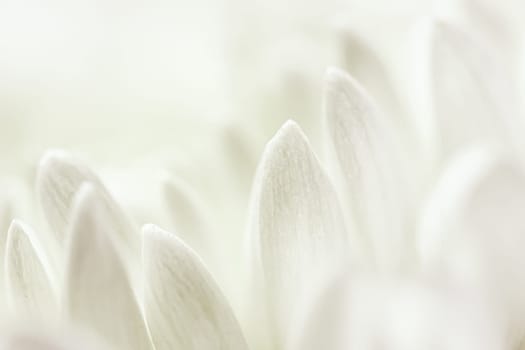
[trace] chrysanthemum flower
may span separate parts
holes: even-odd
[[[272,350],[291,349],[520,349],[525,329],[523,242],[525,187],[519,81],[508,72],[515,72],[519,38],[479,17],[481,13],[493,19],[487,5],[468,2],[469,8],[480,10],[446,20],[407,21],[402,30],[385,36],[390,42],[369,34],[354,17],[352,29],[340,25],[335,46],[343,52],[343,69],[331,68],[312,79],[311,64],[325,66],[327,61],[307,59],[296,69],[271,57],[261,65],[284,74],[283,85],[274,86],[270,73],[262,94],[246,92],[248,103],[219,112],[245,113],[252,108],[255,116],[269,119],[226,129],[220,142],[227,155],[202,165],[174,166],[178,175],[161,180],[159,161],[128,168],[141,180],[130,181],[123,173],[95,172],[78,159],[62,151],[49,151],[41,160],[36,171],[35,208],[16,210],[24,191],[12,187],[10,196],[0,196],[0,227],[6,234],[3,240],[1,311],[6,323],[21,322],[23,331],[9,325],[3,332],[7,349],[71,349],[79,341],[113,349],[234,349]],[[252,169],[252,153],[260,144],[249,136],[274,130],[282,117],[268,118],[266,114],[304,112],[307,117],[285,122],[265,147],[256,170]],[[245,84],[245,73],[255,67],[239,57],[237,83]],[[321,118],[313,118],[312,99],[325,103]],[[297,51],[333,45],[321,39],[318,47],[309,41]],[[325,39],[328,31],[316,24],[308,29]],[[277,25],[271,38],[287,31]],[[212,187],[206,179],[216,176],[220,178]],[[297,24],[312,23],[297,15]],[[298,39],[283,37],[283,46]],[[261,96],[272,102],[261,108]],[[247,190],[255,172],[250,196]],[[323,14],[317,23],[328,21]]]

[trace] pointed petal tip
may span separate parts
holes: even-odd
[[[83,164],[81,160],[65,150],[61,149],[49,149],[41,156],[38,165],[38,170],[37,179],[38,179],[50,176],[69,176],[75,172],[81,174],[86,177],[94,176],[89,168]]]
[[[166,244],[169,244],[181,247],[193,253],[193,250],[187,245],[175,234],[167,231],[154,224],[149,223],[142,226],[143,240],[143,254],[148,251],[155,251],[158,246],[162,246]]]
[[[30,226],[21,220],[16,218],[12,220],[7,232],[7,245],[9,246],[10,243],[14,237],[12,237],[13,235],[22,233],[28,238],[32,245],[33,239],[35,239],[34,235],[34,232]]]
[[[158,226],[154,224],[150,223],[149,223],[142,226],[142,232],[145,238],[144,242],[146,242],[146,238],[151,239],[159,239],[160,237],[164,237],[169,235],[172,236],[176,236],[162,229]]]
[[[259,174],[266,174],[271,169],[278,167],[282,167],[282,164],[293,154],[302,152],[306,149],[310,150],[308,139],[298,124],[292,120],[287,120],[266,145],[259,163],[259,168],[267,170],[261,170]]]
[[[18,219],[16,218],[11,221],[11,222],[8,229],[8,233],[15,230],[19,230],[23,229],[23,223]]]
[[[41,157],[39,163],[39,169],[47,169],[54,166],[58,163],[62,163],[65,160],[71,157],[69,153],[64,150],[60,149],[48,149],[50,150],[45,151],[43,155]]]
[[[61,150],[49,150],[42,158],[39,165],[36,176],[36,190],[39,201],[48,222],[58,242],[61,244],[65,236],[65,232],[70,220],[71,210],[78,191],[84,182],[91,182],[103,190],[104,186],[93,172],[74,157]]]
[[[284,123],[271,140],[267,143],[267,148],[273,148],[284,143],[287,143],[291,139],[297,138],[306,139],[306,136],[302,130],[298,123],[293,120],[289,119]]]
[[[376,108],[374,100],[360,82],[347,72],[339,68],[333,67],[329,67],[326,72],[325,79],[325,117],[332,118],[337,116],[341,113],[335,113],[335,111],[344,110],[343,106],[349,106],[345,108],[358,109],[358,110],[363,109],[367,106]]]
[[[365,94],[365,90],[361,85],[351,74],[344,70],[335,66],[331,66],[326,69],[325,78],[325,84],[328,90],[332,89],[337,92],[341,89],[346,89],[351,88],[355,90],[358,90],[361,94]]]
[[[164,240],[167,236],[167,232],[163,231],[161,228],[154,224],[149,223],[142,226],[143,246],[143,257],[148,252],[155,249],[155,245],[160,241]]]
[[[348,74],[342,69],[336,66],[328,66],[325,71],[325,79],[328,81],[330,81],[338,79],[342,76],[347,76]]]
[[[5,255],[9,255],[10,254],[11,246],[13,241],[16,237],[16,235],[23,233],[27,234],[28,231],[21,220],[17,219],[13,219],[11,222],[7,231],[5,251]]]
[[[348,72],[341,68],[334,66],[329,66],[325,72],[325,80],[326,84],[331,85],[349,84],[354,85],[359,85],[353,76]]]
[[[288,137],[289,135],[298,134],[303,134],[301,128],[298,123],[291,119],[288,119],[281,127],[277,132],[273,139],[278,139],[284,137]]]
[[[291,128],[299,128],[299,127],[298,123],[294,120],[293,119],[289,119],[284,122],[281,128],[282,129],[286,129],[284,130]]]

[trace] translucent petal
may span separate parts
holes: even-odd
[[[0,342],[2,350],[86,350],[90,349],[109,350],[101,341],[90,336],[83,334],[76,329],[64,328],[59,330],[49,329],[54,327],[46,327],[49,325],[33,324],[26,325],[19,327],[11,327],[3,329],[0,335]]]
[[[402,185],[408,178],[402,179],[406,169],[394,137],[392,128],[371,99],[359,84],[343,71],[333,68],[326,73],[325,110],[325,119],[328,142],[331,146],[333,167],[339,175],[338,179],[344,192],[342,196],[346,204],[352,211],[352,219],[363,240],[372,247],[371,254],[379,266],[387,268],[398,267],[402,260],[407,258],[405,248],[407,244],[406,240],[403,213],[411,194],[412,187]],[[406,193],[399,195],[399,188],[407,188]]]
[[[223,296],[209,273],[195,253],[174,235],[164,231],[153,225],[146,225],[143,230],[144,236],[143,256],[144,260],[145,298],[145,314],[155,348],[159,350],[181,349],[196,350],[219,349],[248,349],[238,323],[227,301]]]
[[[96,175],[91,170],[76,159],[61,151],[50,151],[43,158],[40,164],[37,181],[37,191],[46,217],[55,235],[56,241],[60,247],[67,241],[67,231],[71,223],[75,196],[84,184],[89,183],[94,187],[98,194],[99,205],[113,218],[112,235],[111,239],[115,239],[117,243],[117,249],[126,259],[130,259],[130,264],[136,264],[129,269],[138,269],[140,250],[140,243],[139,230],[123,211]],[[59,253],[63,250],[59,249]]]
[[[431,109],[439,135],[438,143],[441,149],[441,156],[446,157],[462,147],[480,143],[491,146],[506,144],[513,146],[516,140],[512,139],[513,133],[523,129],[517,117],[518,113],[517,98],[511,77],[504,66],[483,42],[474,40],[472,36],[445,22],[432,22],[430,34],[430,78],[429,85],[431,100]]]
[[[108,340],[111,345],[121,349],[134,349],[141,350],[150,349],[151,345],[143,317],[136,296],[132,290],[125,263],[115,247],[114,228],[119,226],[118,219],[112,216],[101,203],[104,203],[103,196],[92,185],[88,184],[82,187],[77,196],[71,228],[68,254],[65,291],[64,300],[66,313],[74,322],[95,331],[98,335]]]
[[[503,333],[496,318],[474,295],[449,289],[437,288],[419,281],[378,280],[369,276],[356,277],[351,275],[345,275],[329,284],[307,311],[290,344],[289,348],[293,350],[328,349],[334,350],[355,349],[381,349],[404,350],[432,349],[441,350],[483,349],[504,349]]]
[[[344,61],[344,67],[356,80],[360,81],[371,94],[381,105],[382,109],[387,111],[397,119],[393,120],[400,126],[403,125],[403,130],[407,132],[411,125],[404,124],[402,108],[401,104],[393,85],[390,75],[379,54],[375,52],[359,34],[349,29],[347,30],[342,30],[340,34]]]
[[[509,323],[509,331],[521,334],[525,320],[523,314],[525,307],[522,296],[525,291],[525,280],[522,271],[525,261],[522,250],[525,243],[525,220],[523,214],[525,206],[525,173],[518,163],[509,158],[488,152],[472,151],[458,156],[450,165],[442,177],[426,208],[419,234],[418,248],[424,270],[432,272],[441,279],[459,284],[477,286],[480,294],[498,307]]]
[[[43,157],[40,162],[38,170],[36,189],[45,215],[57,240],[60,244],[64,242],[74,197],[76,193],[84,182],[90,182],[98,186],[102,186],[96,175],[89,169],[63,151],[49,151]]]
[[[6,288],[8,301],[10,308],[23,318],[45,317],[48,321],[57,317],[57,299],[55,279],[41,246],[37,241],[37,237],[31,228],[16,219],[9,228],[6,248],[5,267]]]
[[[332,272],[348,255],[349,244],[338,200],[331,183],[323,171],[304,134],[296,123],[288,120],[268,144],[259,166],[254,187],[251,229],[252,244],[255,251],[255,261],[262,269],[263,280],[268,292],[267,296],[270,302],[270,312],[274,318],[271,322],[281,336],[285,333],[302,301],[310,291],[316,288],[319,280]]]

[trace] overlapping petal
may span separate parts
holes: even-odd
[[[38,170],[36,189],[45,216],[59,244],[64,244],[67,226],[70,220],[71,210],[74,197],[81,185],[85,182],[90,182],[98,186],[102,186],[97,176],[88,168],[63,151],[49,151],[41,159]]]
[[[90,183],[96,190],[98,194],[99,205],[107,212],[109,216],[114,218],[111,230],[113,237],[116,241],[116,247],[125,258],[129,259],[130,269],[138,270],[138,266],[140,251],[140,243],[139,230],[123,211],[96,174],[79,160],[62,151],[50,151],[42,158],[38,171],[36,190],[39,197],[44,214],[55,236],[46,241],[50,246],[54,243],[59,248],[55,249],[59,262],[63,252],[64,244],[68,239],[67,235],[73,215],[74,198],[85,183]]]
[[[36,235],[30,227],[20,221],[14,220],[9,228],[5,253],[5,284],[9,307],[21,318],[43,318],[49,320],[56,319],[58,310],[56,276],[52,270]]]
[[[64,306],[67,317],[75,323],[92,330],[105,339],[114,347],[122,349],[148,350],[152,348],[148,333],[137,297],[132,288],[128,271],[127,260],[123,259],[116,248],[115,229],[121,227],[118,217],[113,216],[111,211],[106,210],[104,194],[91,184],[85,184],[79,191],[76,197],[68,247],[67,270],[65,275]]]
[[[383,268],[398,267],[406,255],[405,247],[407,242],[405,220],[404,216],[411,193],[408,189],[402,196],[400,187],[405,188],[402,177],[405,172],[405,164],[401,156],[399,145],[395,141],[396,136],[388,121],[379,110],[363,88],[352,78],[341,70],[333,68],[326,73],[325,111],[326,134],[332,153],[333,169],[339,174],[338,179],[343,191],[342,195],[355,225],[356,232],[360,233],[362,240],[369,244],[369,252],[377,265]]]
[[[183,349],[194,350],[221,349],[246,350],[247,346],[238,323],[227,301],[222,294],[213,279],[196,254],[173,234],[166,232],[153,225],[146,225],[143,230],[144,238],[143,252],[145,289],[144,302],[145,313],[148,325],[151,331],[151,336],[157,350]]]
[[[74,330],[69,327],[65,327],[59,331],[55,330],[38,328],[33,325],[26,325],[21,327],[16,327],[4,328],[0,333],[0,342],[3,350],[86,350],[90,349],[109,350],[109,348],[100,341],[84,334],[81,335],[76,329]]]
[[[331,183],[321,167],[306,138],[297,124],[290,120],[281,128],[273,139],[268,143],[258,169],[254,187],[250,237],[255,256],[255,267],[260,267],[263,281],[263,288],[267,288],[267,296],[269,303],[270,327],[276,327],[277,337],[284,337],[302,299],[317,286],[319,277],[333,272],[343,260],[348,258],[349,244],[337,196]]]
[[[417,279],[401,281],[377,279],[373,276],[354,276],[350,274],[344,274],[330,283],[308,310],[289,347],[294,350],[325,349],[337,350],[352,349],[369,349],[416,350],[420,349],[459,350],[465,349],[504,350],[506,344],[497,320],[480,300],[453,289],[437,288],[432,284]]]
[[[507,145],[513,147],[520,142],[519,136],[523,126],[518,117],[519,113],[514,83],[503,60],[498,59],[498,55],[492,52],[486,42],[478,40],[468,33],[445,21],[432,21],[428,35],[420,40],[429,42],[428,66],[426,66],[429,80],[426,92],[430,98],[430,111],[434,119],[434,128],[437,133],[438,154],[442,160],[463,147],[479,143],[491,146]]]
[[[465,285],[477,286],[484,297],[497,308],[507,318],[509,329],[514,341],[519,342],[525,322],[523,315],[525,307],[522,296],[525,289],[525,279],[522,269],[525,263],[522,248],[525,244],[525,220],[523,213],[525,206],[525,172],[513,158],[499,155],[498,153],[476,150],[458,156],[446,171],[435,190],[426,209],[419,235],[419,253],[422,260],[422,268],[431,271],[442,279]]]
[[[343,66],[348,73],[363,85],[378,102],[383,110],[388,111],[390,115],[393,115],[393,125],[398,127],[403,126],[402,130],[406,132],[410,132],[410,126],[404,123],[406,117],[403,112],[401,101],[398,95],[399,93],[394,87],[390,74],[380,55],[355,31],[350,29],[343,29],[340,34],[341,40],[341,46],[343,57]]]

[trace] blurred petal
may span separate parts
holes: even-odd
[[[519,1],[511,1],[504,4],[500,3],[495,3],[489,0],[464,0],[460,2],[462,6],[460,9],[463,20],[477,33],[485,39],[502,59],[507,60],[517,59],[511,55],[515,53],[516,40],[519,40],[520,32],[519,27],[522,23],[520,14],[523,10],[523,4]]]
[[[210,275],[196,254],[174,235],[164,231],[153,225],[147,225],[143,228],[144,236],[144,243],[143,250],[145,282],[145,314],[156,350],[184,349],[193,350],[222,349],[248,349],[238,323],[227,301],[223,296]]]
[[[432,272],[443,279],[460,284],[478,286],[479,294],[495,304],[510,322],[509,332],[519,332],[511,335],[515,341],[519,341],[525,324],[524,312],[525,304],[522,297],[525,292],[525,277],[522,270],[525,260],[522,249],[525,244],[525,219],[523,212],[525,205],[525,173],[517,162],[488,152],[472,151],[457,157],[448,168],[440,181],[427,206],[419,234],[419,242],[418,246],[424,269]]]
[[[503,338],[497,322],[478,300],[473,296],[449,290],[435,289],[419,281],[382,281],[367,277],[356,278],[346,274],[328,285],[305,315],[290,344],[291,350],[328,349],[335,350],[362,349],[416,350],[425,349],[448,350],[479,349],[490,350],[503,350]]]
[[[238,219],[243,216],[246,206],[243,202],[247,199],[245,192],[236,192],[235,188],[228,186],[229,181],[236,181],[234,176],[223,182],[215,178],[221,194],[208,191],[204,194],[196,191],[199,186],[190,186],[187,182],[173,176],[163,182],[163,197],[173,227],[172,232],[177,232],[178,236],[193,249],[201,257],[208,267],[211,273],[222,288],[222,292],[233,302],[232,307],[236,307],[235,303],[243,300],[242,290],[239,286],[239,279],[245,267],[238,263],[242,258],[241,239],[245,223]],[[243,193],[245,197],[242,200],[234,197]],[[227,197],[227,202],[223,199]]]
[[[255,182],[251,223],[252,227],[251,236],[256,262],[261,265],[263,277],[266,284],[270,303],[274,303],[270,313],[274,314],[277,332],[281,333],[285,332],[305,294],[316,288],[317,279],[330,272],[346,257],[349,245],[339,204],[332,185],[322,169],[305,136],[296,123],[288,120],[267,145],[261,160]]]
[[[74,196],[84,182],[90,182],[98,186],[102,186],[97,177],[92,171],[78,162],[65,152],[59,151],[49,151],[42,158],[38,169],[36,189],[44,212],[49,224],[59,243],[63,243],[65,239],[65,235],[71,213]]]
[[[335,168],[339,171],[341,184],[345,191],[344,196],[350,201],[349,205],[353,210],[353,220],[357,227],[357,232],[365,233],[372,236],[360,238],[366,240],[371,238],[374,257],[382,267],[397,267],[402,259],[406,257],[403,249],[406,245],[406,239],[403,234],[403,210],[410,195],[411,188],[402,196],[397,194],[404,168],[399,155],[397,145],[393,143],[393,130],[367,94],[359,84],[343,71],[333,68],[326,73],[325,110],[325,119],[327,130],[327,137],[333,149]]]
[[[401,126],[404,117],[401,104],[393,85],[386,67],[383,63],[380,56],[359,35],[350,29],[342,30],[340,34],[344,60],[345,68],[357,81],[362,82],[364,87],[381,105],[381,109],[387,111],[397,119],[392,120],[397,123],[397,126]],[[404,131],[408,131],[411,125],[402,125]]]
[[[36,241],[37,237],[30,227],[15,219],[11,224],[8,234],[6,250],[5,265],[7,297],[11,308],[19,316],[23,318],[40,317],[45,317],[46,320],[51,320],[55,318],[57,310],[57,303],[56,286],[54,282],[53,275],[41,247]]]
[[[511,137],[513,132],[517,133],[523,130],[518,117],[517,97],[514,92],[512,80],[501,61],[497,61],[497,56],[484,45],[448,23],[434,22],[430,33],[430,78],[429,85],[431,100],[431,109],[439,135],[439,143],[442,150],[440,156],[447,156],[462,147],[478,143],[494,146],[505,144],[513,145]]]
[[[133,349],[142,350],[151,348],[150,341],[137,299],[133,292],[124,262],[115,247],[113,231],[115,227],[119,227],[118,218],[113,217],[103,205],[104,197],[90,183],[83,186],[77,195],[71,229],[67,265],[65,292],[65,302],[66,312],[73,321],[97,332],[99,336],[104,337],[112,345],[121,349]]]
[[[56,236],[57,242],[61,245],[68,240],[66,234],[72,218],[74,199],[82,185],[88,182],[96,189],[100,203],[108,213],[108,215],[114,218],[112,228],[113,238],[118,241],[117,247],[122,255],[136,257],[140,254],[140,244],[138,230],[132,221],[128,218],[96,175],[87,167],[71,156],[61,151],[50,151],[41,159],[37,181],[37,190],[46,218]]]
[[[0,332],[0,342],[2,350],[86,350],[91,349],[104,350],[108,350],[98,339],[94,339],[92,336],[82,335],[76,330],[68,329],[61,329],[62,332],[46,330],[49,325],[34,324],[28,325],[27,324],[20,328],[12,327],[8,329],[2,329]]]

